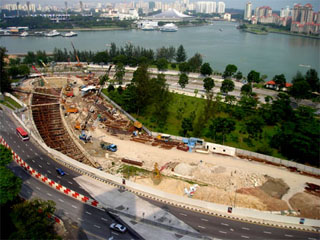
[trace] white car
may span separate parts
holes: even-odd
[[[122,233],[126,232],[127,228],[124,226],[120,224],[114,223],[113,222],[110,226],[110,229],[115,230]]]

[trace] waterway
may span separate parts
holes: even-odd
[[[0,45],[6,47],[9,53],[25,53],[28,51],[45,50],[48,52],[52,52],[54,48],[65,48],[72,50],[70,42],[72,41],[78,50],[85,50],[100,51],[106,49],[111,42],[115,42],[118,46],[123,45],[129,42],[133,44],[155,49],[164,46],[172,46],[177,47],[182,43],[187,51],[188,58],[197,52],[203,55],[204,61],[209,62],[214,69],[222,72],[227,64],[234,64],[246,75],[251,69],[267,75],[270,80],[274,75],[284,73],[289,83],[297,71],[304,72],[311,68],[315,68],[320,73],[320,66],[319,60],[320,50],[320,40],[295,36],[279,34],[257,35],[239,31],[236,27],[236,23],[220,22],[216,22],[212,25],[197,27],[180,28],[178,32],[170,33],[157,31],[125,30],[101,31],[81,31],[77,37],[71,39],[60,37],[51,38],[39,37],[0,37]]]

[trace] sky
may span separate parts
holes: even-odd
[[[299,3],[304,4],[308,3],[312,4],[314,11],[319,11],[320,0],[250,0],[252,3],[254,9],[257,7],[266,5],[270,7],[275,10],[279,10],[288,6],[291,8],[295,3]],[[225,2],[227,8],[231,8],[244,9],[245,5],[248,0],[201,0],[204,1],[221,1]],[[65,0],[28,0],[33,3],[44,5],[54,5],[62,7],[64,4]],[[109,2],[130,2],[133,0],[82,0],[83,3],[97,3],[99,2],[103,4]],[[9,3],[13,4],[19,1],[21,5],[27,1],[25,0],[0,0],[0,3],[4,4]],[[80,2],[77,0],[68,0],[69,5],[71,5]],[[164,2],[171,2],[174,0],[162,0]],[[195,2],[195,0],[190,0],[190,2]],[[154,1],[161,1],[161,0],[151,0]],[[142,0],[147,2],[150,0]]]

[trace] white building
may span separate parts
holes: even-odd
[[[221,13],[219,14],[225,13],[225,3],[223,2],[218,2],[217,13]]]
[[[230,21],[231,21],[231,14],[229,13],[225,13],[223,17],[225,20]]]
[[[200,13],[208,13],[206,14],[216,13],[216,2],[202,1],[200,1],[196,3],[196,11]]]
[[[246,20],[250,20],[252,16],[252,4],[251,2],[247,2],[245,10],[244,19]]]
[[[291,13],[289,6],[288,5],[285,9],[281,9],[280,13],[280,17],[288,17],[292,14]]]

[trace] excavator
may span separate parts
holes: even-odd
[[[71,44],[73,48],[75,56],[77,60],[77,64],[74,66],[81,68],[83,67],[81,63],[80,62],[79,58],[77,54],[77,52],[74,46],[73,42],[71,42]]]

